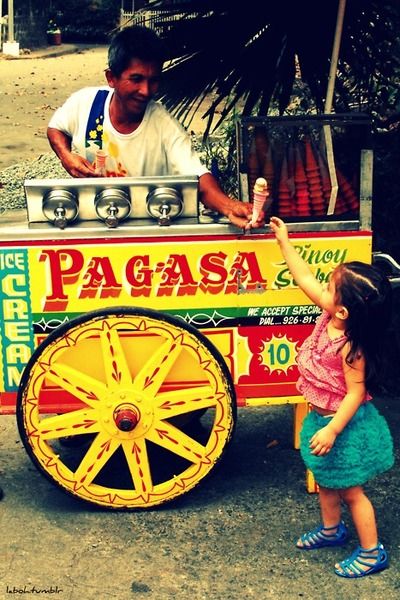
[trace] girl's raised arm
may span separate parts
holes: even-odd
[[[321,296],[323,289],[322,285],[315,277],[307,264],[298,253],[291,243],[289,239],[287,228],[284,222],[279,217],[271,217],[270,222],[270,226],[275,235],[277,241],[279,245],[284,259],[296,283],[302,290],[316,305],[321,306]]]

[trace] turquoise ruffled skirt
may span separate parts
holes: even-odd
[[[377,475],[391,468],[394,463],[393,440],[386,420],[370,401],[361,406],[342,432],[337,437],[334,445],[329,453],[323,456],[316,456],[311,454],[309,443],[313,435],[320,429],[327,425],[332,417],[324,417],[312,410],[304,420],[300,436],[300,452],[307,468],[312,472],[317,483],[324,487],[337,489],[362,485]]]

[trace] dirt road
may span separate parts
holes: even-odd
[[[168,504],[159,509],[139,512],[110,512],[79,503],[56,488],[39,474],[30,461],[17,434],[14,416],[0,416],[0,479],[6,495],[0,503],[0,599],[51,595],[61,600],[392,600],[398,600],[400,591],[400,523],[398,517],[399,470],[397,466],[366,486],[376,508],[381,536],[391,555],[391,567],[383,573],[353,581],[342,580],[333,573],[334,562],[351,554],[356,544],[354,528],[350,526],[351,538],[344,548],[327,548],[313,552],[301,552],[294,547],[296,536],[319,522],[318,498],[305,492],[304,469],[298,452],[292,448],[292,410],[290,406],[239,409],[238,422],[233,442],[218,469],[197,488],[173,504]],[[389,419],[399,454],[400,402],[392,399],[377,402],[378,407]],[[350,525],[349,515],[345,510],[344,519]]]
[[[47,58],[0,59],[0,170],[30,158],[34,158],[50,150],[46,135],[47,124],[53,111],[73,92],[88,85],[101,85],[105,82],[104,71],[107,65],[107,47],[82,47],[73,53]]]

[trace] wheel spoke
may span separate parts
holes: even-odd
[[[138,439],[134,441],[128,440],[124,440],[122,444],[124,452],[131,475],[134,484],[135,490],[143,496],[146,500],[153,489],[153,485],[145,440]]]
[[[101,341],[102,353],[104,364],[107,386],[111,390],[121,386],[132,384],[132,379],[130,371],[121,342],[117,328],[109,325],[107,321],[103,321],[103,329],[100,335]]]
[[[207,462],[210,460],[205,458],[205,447],[189,436],[184,433],[180,430],[169,423],[165,422],[161,422],[156,425],[146,434],[146,438],[151,441],[175,454],[180,456],[193,463]]]
[[[100,429],[97,412],[95,410],[81,409],[82,410],[73,411],[63,414],[49,417],[42,420],[38,428],[38,432],[42,439],[56,439],[62,437],[80,435],[78,434],[97,433]]]
[[[100,381],[92,377],[73,367],[63,364],[54,364],[46,369],[46,378],[58,386],[67,391],[86,404],[94,408],[98,405],[98,401],[103,397],[107,391],[106,386]]]
[[[179,334],[176,338],[167,340],[149,359],[142,367],[139,373],[136,375],[134,383],[137,390],[144,391],[149,395],[155,396],[166,378],[173,365],[178,358],[182,350],[183,335]]]
[[[218,400],[219,395],[215,394],[210,386],[201,386],[192,388],[166,392],[158,394],[156,398],[156,405],[159,411],[159,418],[163,419],[187,413],[201,409],[210,408],[215,406]]]
[[[120,445],[120,440],[110,438],[108,434],[100,432],[93,441],[81,462],[74,475],[75,483],[75,490],[90,484]]]

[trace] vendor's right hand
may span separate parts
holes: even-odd
[[[75,153],[69,153],[66,157],[61,160],[62,164],[64,168],[72,177],[77,178],[97,177],[94,166],[85,158]]]

